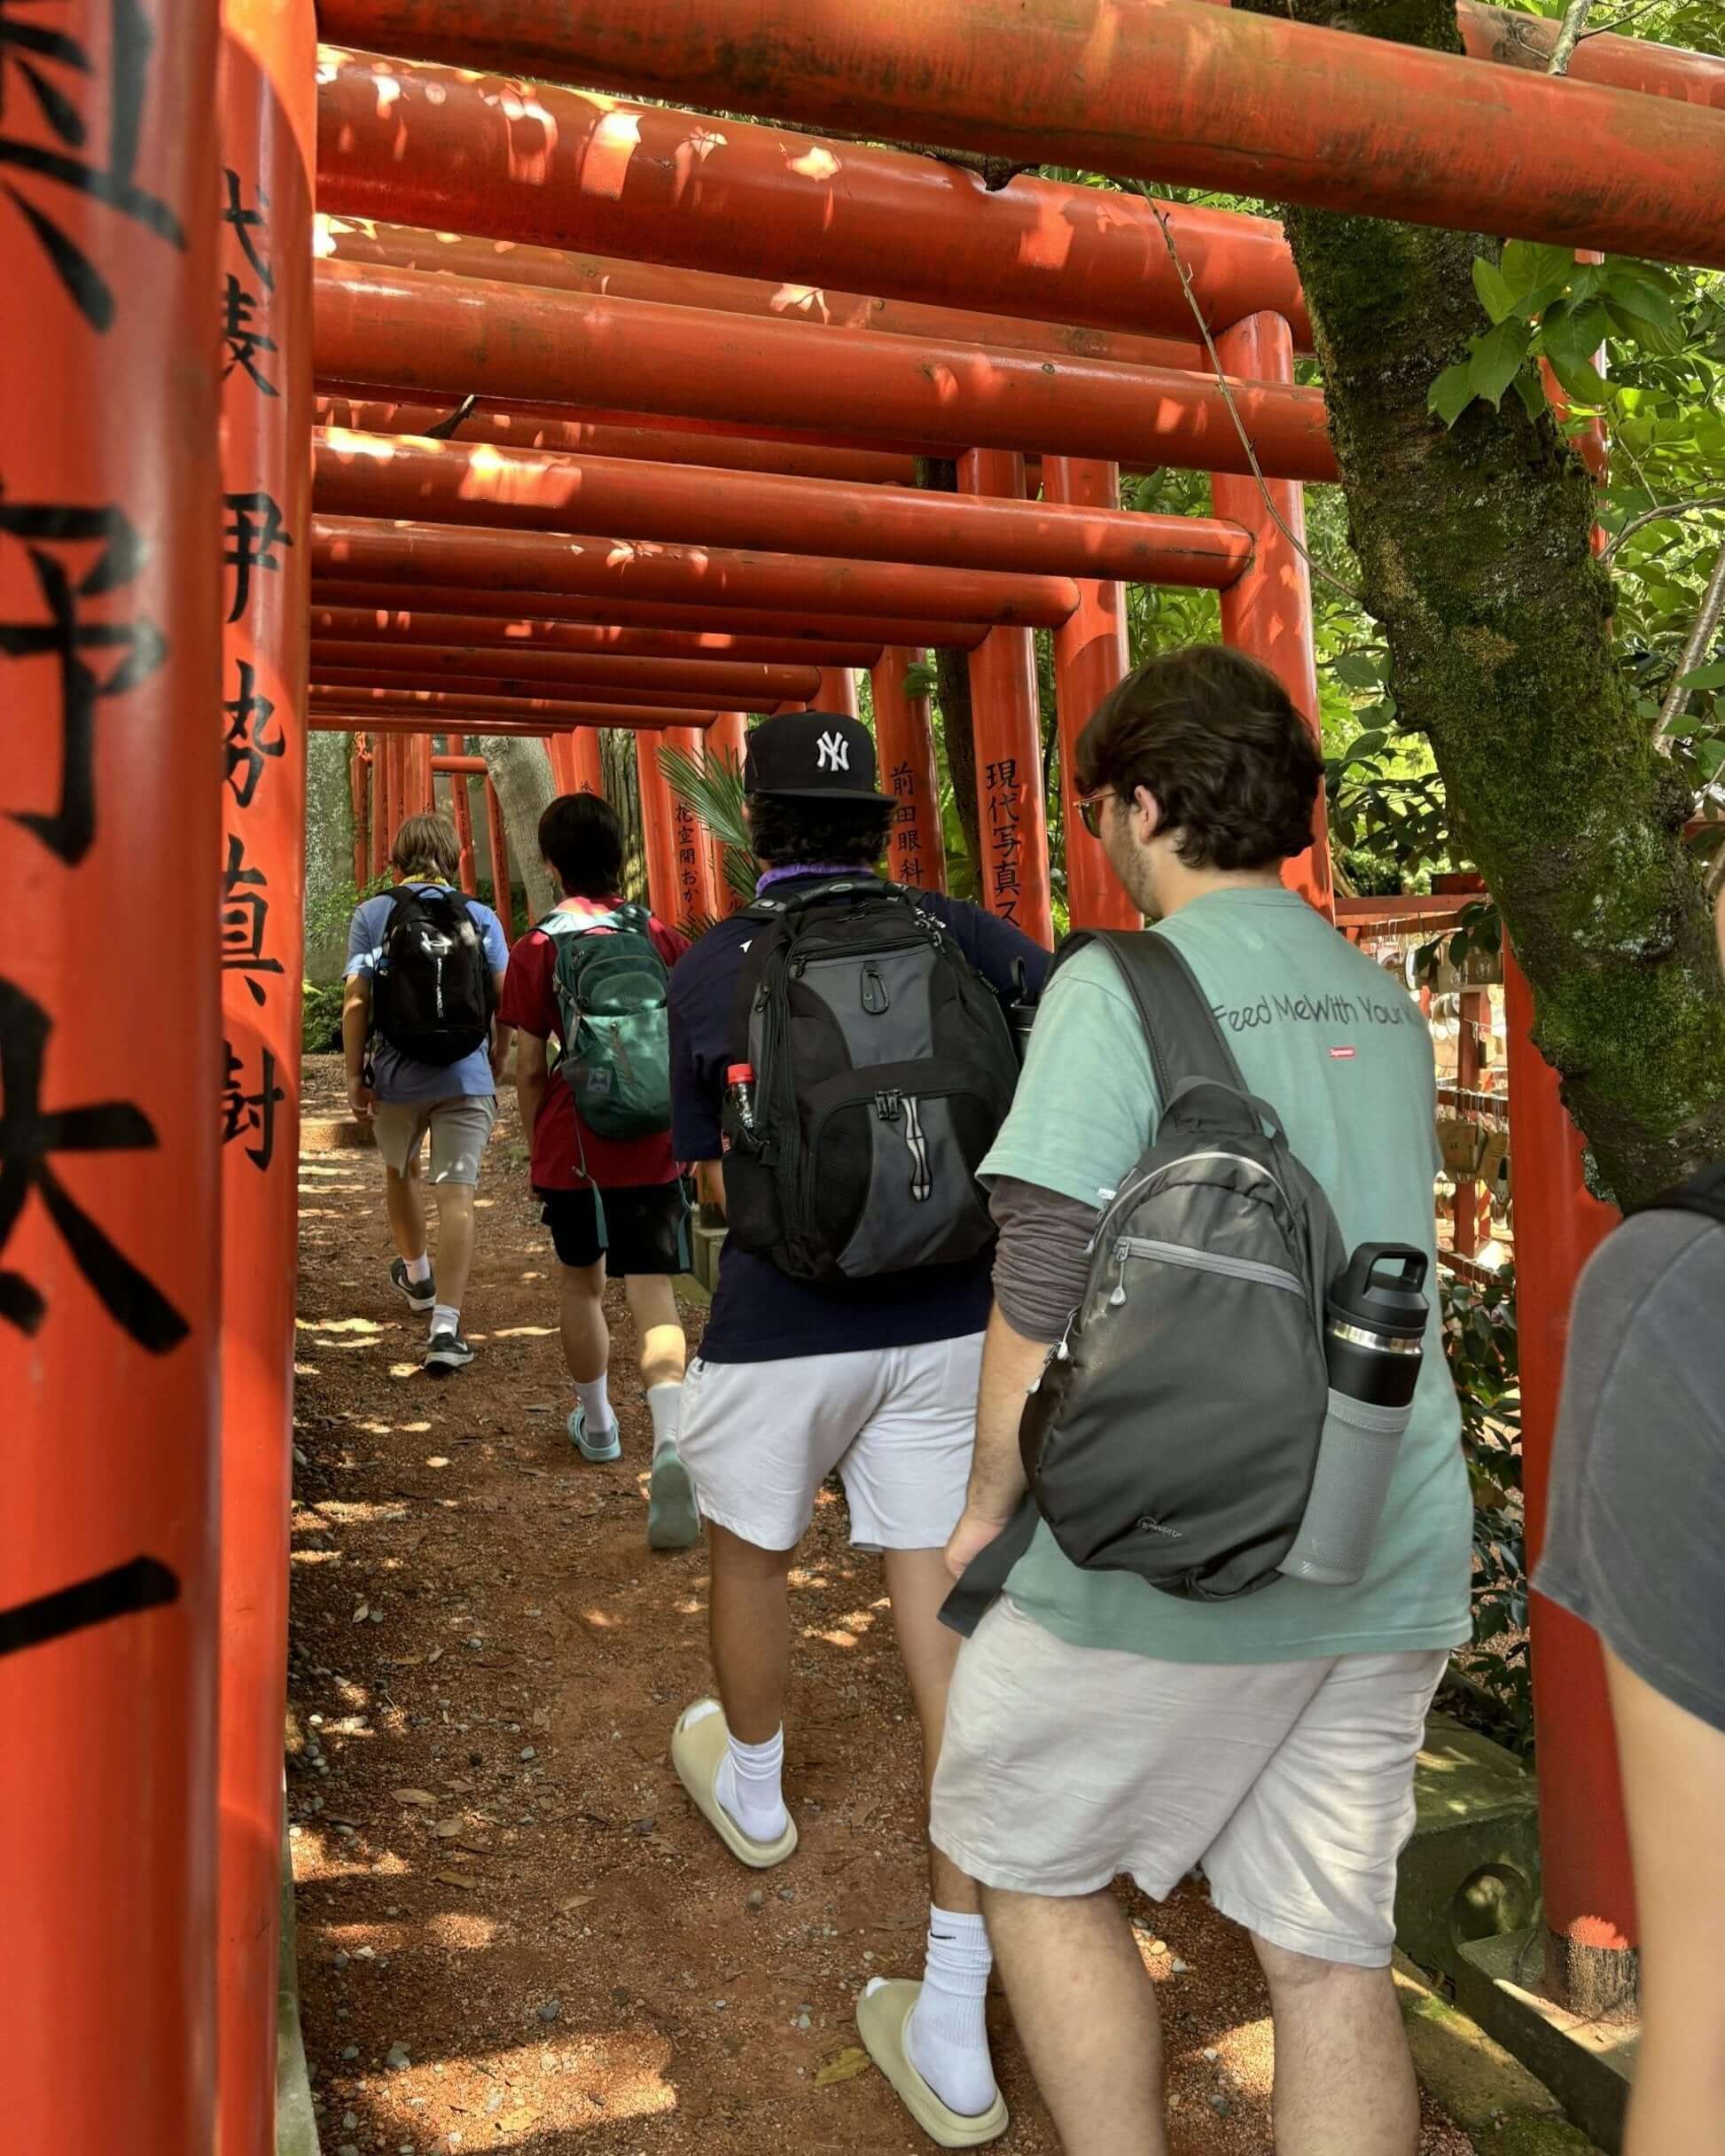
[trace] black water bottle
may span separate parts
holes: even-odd
[[[1429,1263],[1423,1251],[1399,1244],[1363,1245],[1330,1289],[1326,1308],[1325,1352],[1331,1389],[1352,1399],[1385,1409],[1409,1407],[1418,1381],[1429,1313],[1424,1290]]]
[[[1314,1478],[1297,1538],[1278,1570],[1311,1584],[1345,1586],[1359,1582],[1368,1567],[1419,1380],[1429,1310],[1424,1291],[1429,1262],[1423,1251],[1399,1244],[1362,1245],[1331,1285],[1327,1298],[1324,1340],[1330,1390]]]

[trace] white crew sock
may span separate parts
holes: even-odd
[[[459,1333],[460,1307],[438,1302],[433,1305],[429,1331],[433,1338],[441,1332]]]
[[[675,1449],[678,1441],[683,1387],[681,1380],[656,1385],[647,1388],[646,1400],[653,1426],[653,1457],[655,1462],[666,1452]]]
[[[783,1728],[761,1746],[744,1744],[730,1735],[727,1756],[721,1762],[715,1782],[715,1792],[723,1808],[753,1841],[774,1842],[784,1832],[789,1823],[781,1787],[784,1751]]]
[[[985,2000],[993,1957],[983,1917],[951,1912],[932,1905],[922,1992],[905,2027],[905,2046],[913,2065],[947,2105],[964,2117],[975,2117],[989,2110],[997,2093],[985,2027]]]
[[[430,1280],[432,1274],[432,1264],[429,1254],[422,1252],[419,1255],[404,1261],[406,1278],[412,1285],[421,1285]]]
[[[586,1414],[589,1434],[595,1439],[616,1427],[616,1420],[608,1398],[608,1373],[602,1372],[595,1380],[574,1383],[577,1399]]]

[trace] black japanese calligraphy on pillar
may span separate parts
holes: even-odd
[[[113,291],[74,236],[66,215],[76,198],[101,203],[179,252],[186,246],[184,229],[168,205],[136,184],[136,175],[155,35],[138,0],[110,0],[105,141],[96,145],[82,106],[85,94],[100,90],[97,60],[87,45],[42,14],[51,0],[0,0],[0,194],[27,223],[66,290],[92,329],[105,333],[117,317]]]
[[[274,293],[275,276],[260,243],[267,235],[267,212],[269,207],[269,199],[261,190],[254,190],[254,207],[246,207],[244,198],[245,191],[240,175],[231,168],[223,168],[227,200],[222,220],[235,233],[250,268],[263,290]]]
[[[230,832],[222,878],[220,923],[222,970],[243,973],[249,994],[261,1008],[266,1000],[260,976],[282,974],[281,964],[266,954],[269,906],[267,880],[262,871],[246,865],[244,840],[239,834]]]
[[[103,701],[124,695],[162,665],[168,649],[160,630],[150,621],[106,619],[108,600],[134,580],[149,559],[149,549],[120,508],[8,503],[0,491],[0,544],[11,542],[24,546],[40,598],[40,613],[35,619],[0,621],[0,660],[51,662],[59,671],[60,748],[59,799],[51,810],[17,813],[14,818],[68,865],[76,865],[87,854],[96,834],[95,739],[97,707]]]
[[[170,1567],[153,1557],[142,1556],[75,1583],[0,1610],[0,1659],[121,1618],[176,1603],[180,1596],[180,1582]]]
[[[234,571],[234,591],[228,621],[230,626],[243,619],[250,604],[254,574],[280,574],[283,568],[280,551],[293,544],[275,500],[264,491],[230,493],[224,498],[227,519],[225,566]]]
[[[269,762],[284,757],[287,742],[279,729],[270,730],[276,707],[272,700],[255,693],[256,669],[246,660],[236,660],[238,684],[236,697],[222,707],[230,723],[225,738],[226,777],[238,808],[250,808]]]
[[[37,1194],[79,1269],[112,1317],[140,1347],[158,1355],[178,1345],[190,1330],[183,1317],[69,1194],[52,1167],[54,1155],[152,1151],[158,1142],[154,1127],[137,1105],[121,1100],[56,1109],[43,1105],[43,1066],[54,1023],[24,990],[0,978],[0,1258],[4,1255],[32,1192]],[[0,1318],[31,1336],[41,1324],[48,1307],[39,1288],[19,1272],[0,1269]]]
[[[261,303],[256,295],[247,291],[238,277],[230,271],[225,277],[221,332],[226,354],[222,377],[224,380],[241,367],[261,393],[274,399],[279,391],[262,371],[260,355],[277,353],[278,345],[254,324]]]
[[[987,764],[984,779],[987,810],[988,857],[987,871],[991,895],[991,909],[998,917],[1015,923],[1022,893],[1020,868],[1022,851],[1020,792],[1017,781],[1017,759],[1004,759]]]
[[[274,1052],[266,1046],[260,1051],[259,1081],[255,1090],[246,1090],[247,1071],[230,1041],[223,1043],[225,1066],[222,1105],[222,1142],[224,1146],[255,1134],[258,1143],[245,1148],[246,1157],[260,1172],[268,1172],[275,1155],[276,1109],[287,1097],[285,1090],[277,1083],[277,1064]]]

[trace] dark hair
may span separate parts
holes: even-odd
[[[406,818],[398,828],[392,848],[391,864],[405,880],[418,876],[453,887],[459,876],[460,844],[454,826],[449,820],[438,814],[418,814]]]
[[[1323,758],[1312,731],[1275,676],[1261,664],[1223,645],[1200,645],[1156,657],[1127,677],[1098,707],[1078,742],[1073,775],[1082,794],[1112,792],[1129,801],[1140,785],[1156,798],[1181,861],[1190,866],[1231,871],[1262,869],[1300,852],[1311,843],[1313,811],[1323,777]]]
[[[751,846],[758,860],[768,868],[826,864],[873,869],[885,855],[894,812],[892,803],[835,800],[830,803],[760,793],[749,799]]]
[[[605,899],[618,892],[623,867],[624,842],[621,821],[604,798],[585,792],[563,794],[553,800],[542,815],[536,832],[540,853],[558,875],[566,895]]]

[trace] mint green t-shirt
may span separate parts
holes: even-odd
[[[1249,1087],[1279,1111],[1292,1149],[1330,1197],[1349,1249],[1369,1241],[1401,1241],[1425,1250],[1432,1262],[1433,1309],[1416,1400],[1371,1563],[1360,1583],[1346,1590],[1286,1579],[1235,1602],[1205,1605],[1165,1596],[1132,1574],[1074,1567],[1042,1524],[1006,1590],[1025,1613],[1065,1641],[1192,1663],[1258,1662],[1455,1646],[1470,1637],[1471,1497],[1460,1442],[1460,1415],[1443,1354],[1435,1288],[1435,1076],[1430,1032],[1405,990],[1290,891],[1256,887],[1207,893],[1156,928],[1179,948],[1211,1002]],[[1090,948],[1058,970],[1041,1008],[1013,1109],[983,1168],[984,1177],[1011,1176],[1099,1208],[1112,1197],[1148,1144],[1159,1111],[1147,1046],[1130,994],[1104,949]]]

